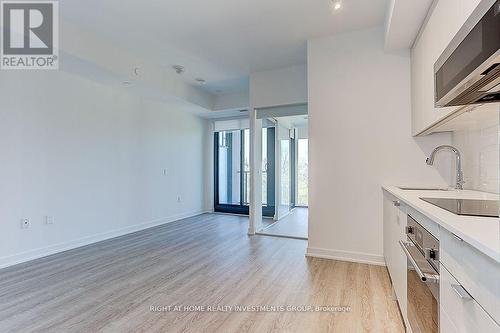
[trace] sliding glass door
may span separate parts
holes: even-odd
[[[245,199],[246,192],[244,187],[248,183],[244,172],[245,156],[243,147],[245,146],[244,141],[246,137],[244,132],[249,130],[236,130],[232,131],[223,131],[215,133],[215,200],[215,211],[242,214],[248,214],[248,204]]]
[[[249,215],[250,187],[250,134],[248,128],[243,130],[221,131],[215,133],[214,140],[214,161],[215,179],[214,208],[216,212],[220,212]],[[263,154],[265,162],[263,165],[263,183],[267,184],[267,181],[271,181],[273,186],[267,186],[263,193],[263,216],[274,216],[274,127],[273,129],[264,129],[263,134]]]
[[[268,128],[263,128],[262,133],[262,204],[263,216],[274,217],[275,213],[275,189],[276,191],[275,178],[276,167],[275,160],[275,127],[270,127]]]

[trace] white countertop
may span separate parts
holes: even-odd
[[[457,215],[426,202],[420,199],[421,197],[430,198],[474,199],[489,200],[498,200],[500,195],[470,190],[457,191],[459,190],[442,191],[424,190],[403,190],[395,186],[383,186],[383,189],[392,194],[407,205],[418,211],[449,231],[453,233],[475,248],[500,263],[500,222],[498,218],[463,216]]]

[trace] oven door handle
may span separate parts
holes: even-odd
[[[415,260],[410,253],[408,249],[408,247],[415,246],[411,243],[400,240],[399,243],[408,259],[411,263],[420,279],[424,282],[434,283],[438,283],[439,281],[439,275],[435,274],[432,274],[424,273],[418,265]]]

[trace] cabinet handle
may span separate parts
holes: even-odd
[[[471,300],[473,299],[469,293],[460,285],[454,284],[451,285],[452,288],[459,297],[464,300]]]
[[[460,237],[453,233],[451,234],[455,237],[453,238],[456,238],[458,241],[463,242],[463,239]]]
[[[394,206],[399,207],[401,205],[400,201],[393,201]]]

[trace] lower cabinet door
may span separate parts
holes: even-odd
[[[452,321],[448,316],[447,314],[441,311],[439,321],[440,321],[439,326],[440,324],[440,333],[456,333],[460,331],[455,327],[455,326]]]
[[[400,240],[406,241],[406,236],[404,231],[406,224],[406,218],[407,220],[406,211],[402,205],[398,210],[393,232],[393,253],[394,251],[393,259],[394,271],[393,284],[398,300],[401,311],[406,324],[408,324],[406,319],[407,315],[407,259],[399,243]]]
[[[469,333],[500,333],[500,328],[490,316],[483,309],[476,301],[451,274],[444,265],[440,265],[440,310],[441,332],[448,332],[451,327],[447,320],[451,322],[456,329],[452,332]]]
[[[390,194],[384,193],[384,252],[385,259],[396,297],[406,324],[408,325],[407,316],[407,293],[406,289],[407,285],[406,279],[407,271],[407,262],[406,257],[399,244],[399,240],[406,240],[405,230],[407,217],[406,216],[406,207]]]

